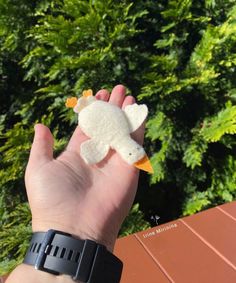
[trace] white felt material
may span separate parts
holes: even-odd
[[[143,158],[145,155],[146,154],[142,146],[140,145],[129,136],[126,136],[118,143],[113,148],[119,153],[123,160],[124,160],[129,164],[131,165]]]
[[[79,113],[81,110],[95,101],[96,101],[96,98],[93,96],[89,96],[87,97],[83,97],[79,98],[75,107],[73,108],[74,112]]]
[[[128,123],[129,123],[130,131],[131,133],[138,129],[146,118],[148,114],[148,110],[147,106],[143,104],[141,105],[139,105],[135,103],[136,104],[129,105],[125,107],[124,111],[127,117]]]
[[[109,150],[109,146],[98,141],[94,140],[96,139],[91,139],[82,143],[80,149],[80,153],[82,157],[87,164],[95,164],[103,160],[106,156]]]
[[[81,129],[91,140],[82,143],[80,153],[85,162],[89,164],[94,164],[102,160],[107,154],[110,148],[114,148],[128,164],[133,164],[143,158],[145,154],[144,149],[130,137],[130,133],[137,129],[143,122],[147,115],[147,107],[144,105],[140,105],[134,104],[126,107],[124,111],[120,108],[110,103],[94,99],[83,97],[77,104],[74,109],[74,111],[79,113],[79,125]]]
[[[82,130],[85,134],[91,138],[93,138],[111,146],[113,143],[117,143],[125,136],[129,136],[130,131],[127,119],[122,110],[118,107],[109,103],[102,101],[98,100],[85,107],[79,114],[79,125]]]

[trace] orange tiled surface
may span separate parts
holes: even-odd
[[[122,282],[136,282],[137,278],[139,279],[139,282],[146,282],[147,274],[149,274],[149,283],[154,283],[159,282],[168,283],[169,281],[163,273],[160,268],[157,267],[156,264],[149,255],[142,247],[141,243],[133,236],[129,236],[121,239],[117,241],[116,246],[116,250],[119,251],[119,257],[125,260],[128,264],[124,264],[122,276]]]
[[[163,283],[167,282],[186,283],[236,283],[236,202],[232,202],[206,211],[165,224],[117,240],[115,251],[116,255],[122,259],[124,263],[124,268],[121,283]]]

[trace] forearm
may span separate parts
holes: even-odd
[[[57,276],[53,275],[49,273],[37,270],[32,266],[24,264],[21,264],[11,273],[6,282],[7,283],[23,283],[21,282],[28,283],[46,283],[44,282],[51,283],[74,283],[74,282],[70,276],[63,275]],[[78,281],[77,281],[79,283],[83,283]]]

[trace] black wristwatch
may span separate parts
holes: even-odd
[[[116,283],[120,282],[123,265],[121,261],[117,257],[107,250],[105,246],[90,240],[84,240],[78,239],[69,234],[55,230],[50,230],[47,232],[37,232],[33,234],[27,253],[23,262],[30,265],[34,265],[35,269],[51,273],[55,275],[66,274],[71,276],[73,280],[89,283]]]

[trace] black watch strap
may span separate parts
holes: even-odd
[[[27,253],[23,262],[30,265],[34,265],[36,269],[48,272],[56,275],[63,274],[70,275],[74,280],[89,283],[118,283],[120,280],[123,264],[118,258],[106,249],[106,247],[90,240],[83,240],[75,238],[69,234],[55,230],[50,230],[47,232],[38,232],[33,234]]]

